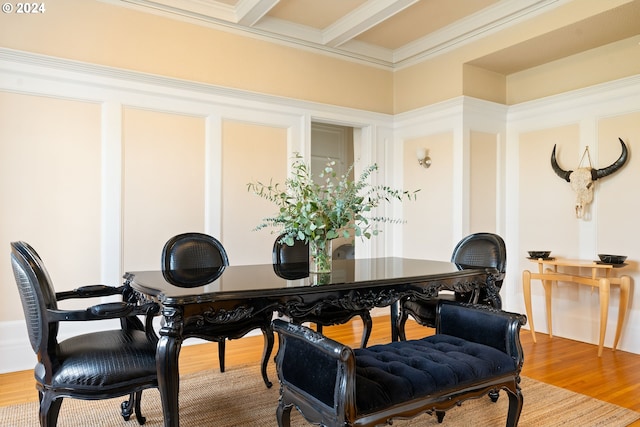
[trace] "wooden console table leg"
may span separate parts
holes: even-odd
[[[523,270],[523,290],[525,306],[527,316],[531,334],[534,343],[537,343],[536,339],[535,330],[532,313],[531,298],[531,273],[527,270]]]
[[[544,289],[545,294],[546,312],[548,328],[548,332],[549,338],[553,338],[552,327],[552,287],[553,281],[551,280],[542,279],[541,281]],[[546,269],[545,272],[550,274],[554,272],[549,269]]]
[[[630,290],[630,276],[620,276],[620,297],[618,318],[614,343],[612,349],[614,352],[616,349],[618,344],[626,314],[628,306]]]
[[[598,350],[598,357],[601,357],[603,350],[605,334],[608,316],[608,310],[610,294],[610,283],[609,279],[605,278],[601,278],[599,281],[600,312],[600,332]]]

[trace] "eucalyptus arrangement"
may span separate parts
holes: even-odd
[[[347,238],[354,236],[368,239],[380,232],[376,225],[380,223],[401,223],[402,220],[370,215],[381,203],[415,199],[417,191],[411,192],[395,189],[385,186],[372,186],[367,181],[374,171],[378,170],[377,164],[371,165],[363,170],[356,181],[348,179],[354,167],[352,164],[345,175],[339,176],[334,170],[335,162],[329,162],[319,175],[320,184],[314,180],[309,167],[299,154],[295,155],[292,167],[292,175],[282,184],[270,182],[266,184],[260,182],[248,184],[248,191],[276,204],[279,213],[265,219],[254,229],[258,230],[269,227],[278,228],[283,235],[283,243],[292,246],[295,240],[303,240],[310,245],[310,272],[323,273],[331,271],[331,241],[341,236]]]

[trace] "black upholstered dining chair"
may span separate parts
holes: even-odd
[[[334,259],[355,259],[355,248],[353,244],[349,243],[345,243],[336,248],[333,252],[332,257]]]
[[[499,272],[498,279],[494,282],[498,292],[501,288],[506,270],[506,247],[504,241],[498,234],[482,232],[472,234],[465,237],[454,248],[451,260],[459,269],[475,268],[479,267],[494,268]],[[401,340],[406,340],[405,325],[409,316],[413,317],[418,323],[424,326],[435,327],[435,310],[439,299],[447,299],[465,302],[476,302],[484,304],[490,304],[487,298],[486,290],[482,289],[479,295],[455,293],[440,293],[438,297],[427,301],[412,299],[401,300],[397,328],[398,335]]]
[[[200,286],[210,283],[222,273],[224,267],[229,265],[228,255],[221,242],[214,237],[203,233],[190,232],[180,234],[171,238],[165,243],[162,253],[162,271],[165,276],[173,285],[188,287]],[[206,335],[200,337],[218,342],[218,348],[220,371],[225,372],[225,343],[227,339],[235,339],[243,337],[249,332],[256,329],[261,329],[265,342],[261,369],[263,378],[267,388],[272,386],[267,375],[267,363],[273,349],[274,341],[274,335],[271,325],[273,310],[266,310],[247,319],[222,324],[218,323],[210,325]]]
[[[31,345],[38,358],[34,373],[40,402],[39,417],[41,426],[56,427],[63,398],[68,397],[86,400],[95,399],[106,399],[129,395],[129,400],[122,403],[121,412],[124,419],[128,421],[134,410],[139,425],[146,422],[140,411],[140,402],[143,390],[158,387],[155,358],[157,339],[152,327],[152,318],[159,311],[156,303],[136,304],[132,291],[127,286],[113,287],[102,285],[84,286],[71,291],[55,292],[49,275],[40,257],[30,245],[24,242],[12,242],[11,247],[11,263],[21,299]],[[58,337],[59,323],[63,321],[80,322],[120,318],[121,328],[81,334],[59,341]],[[124,301],[98,304],[82,310],[65,310],[58,307],[58,301],[73,299],[101,297],[120,294]],[[146,315],[146,326],[139,320],[138,315]]]
[[[365,348],[371,333],[372,327],[372,319],[369,310],[345,310],[331,306],[325,306],[304,314],[296,315],[289,314],[291,321],[298,324],[309,322],[316,324],[316,330],[320,333],[322,333],[323,326],[328,326],[345,323],[355,316],[360,316],[363,323],[363,332],[361,340],[361,347]],[[286,244],[282,241],[283,236],[281,235],[274,241],[272,256],[272,261],[276,270],[287,271],[287,264],[296,266],[290,270],[303,274],[300,278],[308,276],[309,254],[309,245],[302,240],[294,240],[294,244],[290,246]],[[307,267],[299,269],[300,264]]]

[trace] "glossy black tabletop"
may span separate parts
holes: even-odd
[[[126,273],[125,277],[134,289],[167,305],[177,302],[199,302],[274,295],[291,295],[326,291],[323,287],[330,286],[333,290],[380,286],[427,281],[484,274],[486,270],[458,270],[455,264],[449,262],[400,258],[375,258],[365,259],[334,260],[331,274],[324,275],[308,274],[308,264],[286,264],[276,265],[270,264],[231,266],[205,271],[139,271]],[[195,274],[209,276],[209,283],[203,286],[180,285],[179,283],[189,283],[189,278]]]

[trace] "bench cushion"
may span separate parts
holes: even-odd
[[[356,404],[358,414],[365,414],[386,408],[398,403],[405,403],[415,398],[421,398],[434,393],[440,394],[445,391],[493,377],[515,372],[517,368],[516,363],[510,356],[492,347],[471,342],[445,334],[437,334],[419,340],[403,341],[354,350],[356,357]]]

